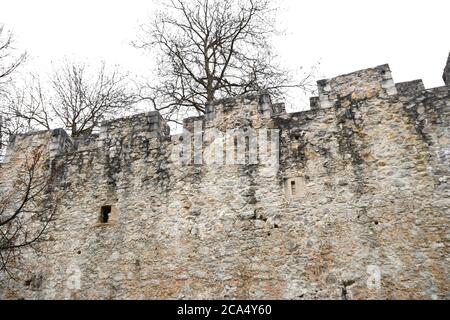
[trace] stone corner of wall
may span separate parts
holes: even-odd
[[[450,86],[450,52],[449,54],[445,68],[444,67],[443,79],[446,86]]]

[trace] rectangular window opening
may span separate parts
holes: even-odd
[[[108,223],[112,209],[112,207],[110,206],[103,206],[101,209],[100,222],[105,224]]]
[[[238,138],[236,137],[235,136],[233,140],[234,146],[234,151],[233,155],[234,163],[238,163]]]
[[[245,137],[245,164],[250,164],[250,137],[246,136]]]
[[[295,181],[291,181],[291,193],[292,195],[296,195],[296,183]]]

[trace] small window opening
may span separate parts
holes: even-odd
[[[291,193],[292,195],[296,195],[296,185],[295,181],[291,181]]]
[[[250,161],[250,137],[246,136],[245,137],[245,164],[251,164]]]
[[[235,136],[233,140],[234,146],[234,151],[233,158],[235,163],[237,163],[238,159],[238,138],[236,137]]]
[[[111,206],[103,206],[101,209],[100,222],[105,224],[108,223],[110,216],[110,214],[112,210]]]

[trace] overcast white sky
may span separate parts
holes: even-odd
[[[375,1],[347,0],[332,0],[312,1],[286,0],[281,2],[281,21],[288,34],[276,42],[280,55],[287,64],[293,67],[304,66],[308,67],[321,60],[320,77],[327,78],[386,63],[390,64],[396,82],[412,80],[422,77],[427,87],[443,86],[442,73],[450,48],[449,34],[450,28],[450,0],[379,0]],[[105,0],[38,0],[0,0],[0,23],[13,30],[17,38],[16,47],[27,50],[32,58],[28,63],[28,68],[50,70],[50,62],[59,60],[65,56],[95,62],[103,60],[111,64],[119,64],[124,69],[143,75],[147,74],[153,58],[131,47],[129,43],[136,35],[139,23],[149,17],[154,7],[152,0],[109,1]]]

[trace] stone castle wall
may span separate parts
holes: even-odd
[[[215,298],[264,299],[450,299],[449,258],[450,94],[450,86],[425,90],[421,80],[394,84],[388,64],[319,82],[319,96],[311,99],[311,110],[287,115],[282,104],[273,104],[266,95],[241,97],[219,101],[208,107],[206,116],[185,120],[185,128],[191,131],[200,123],[202,130],[272,129],[272,139],[279,142],[279,160],[277,165],[249,164],[213,166],[194,164],[182,164],[173,157],[182,142],[182,136],[171,136],[168,127],[157,112],[106,122],[98,134],[74,141],[62,130],[17,136],[12,143],[5,162],[0,168],[3,181],[12,175],[20,154],[14,151],[41,145],[48,147],[50,167],[63,165],[59,180],[70,186],[40,251],[24,252],[22,277],[27,281],[17,283],[4,276],[0,285],[0,297],[35,299],[198,299]],[[101,223],[99,217],[102,206],[112,206],[109,223]]]

